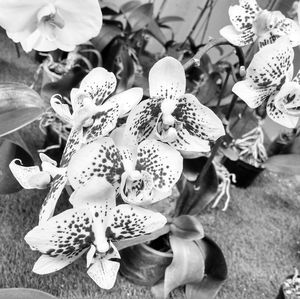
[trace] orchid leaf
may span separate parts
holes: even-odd
[[[42,92],[41,93],[45,98],[49,99],[55,94],[59,94],[63,97],[68,97],[69,99],[71,89],[77,86],[85,76],[86,75],[86,71],[82,68],[78,66],[76,66],[66,73],[62,78],[55,82],[51,82],[47,84],[42,88]]]
[[[53,299],[57,298],[49,294],[38,290],[28,288],[3,288],[5,289],[0,289],[0,299],[17,299],[21,298],[24,299]]]
[[[40,95],[26,85],[18,83],[0,83],[0,137],[15,131],[27,125],[40,117],[44,111],[45,105]]]
[[[204,231],[201,223],[197,217],[188,215],[183,215],[174,219],[170,226],[170,230],[174,236],[178,237],[182,239],[191,240],[195,240],[202,239],[204,236]]]
[[[101,10],[103,15],[110,15],[114,14],[114,15],[119,13],[120,11],[117,5],[113,3],[110,1],[101,1]]]
[[[120,9],[124,14],[140,6],[141,4],[141,2],[139,1],[130,1],[128,2],[127,2],[120,7]]]
[[[153,4],[151,3],[147,3],[138,7],[131,12],[127,17],[129,23],[131,27],[133,32],[139,31],[140,30],[146,27],[153,19]]]
[[[147,29],[147,31],[158,41],[163,45],[165,45],[167,41],[165,36],[164,34],[155,20],[153,20],[148,24]]]
[[[288,154],[286,155],[278,155],[270,157],[264,164],[264,167],[270,171],[284,173],[292,175],[294,174],[299,175],[300,173],[300,155],[296,154]]]
[[[193,283],[186,285],[186,295],[187,299],[195,299],[193,298],[202,299],[211,299],[215,298],[217,294],[227,277],[227,267],[225,259],[221,250],[215,242],[208,237],[204,237],[203,239],[195,241],[201,251],[204,255],[205,265],[205,275],[202,281],[198,284]]]
[[[163,24],[169,22],[182,22],[185,20],[181,17],[177,16],[165,16],[167,17],[163,17],[158,20],[159,25],[160,24]]]
[[[202,253],[200,247],[197,246],[195,242],[182,239],[172,235],[170,237],[170,242],[173,253],[173,259],[170,265],[166,268],[164,282],[164,290],[163,288],[164,295],[159,294],[159,290],[163,290],[158,286],[158,290],[154,285],[153,289],[155,294],[159,297],[167,298],[168,294],[173,290],[178,287],[184,285],[188,283],[200,283],[203,279],[204,275],[205,265]]]
[[[118,26],[109,24],[103,24],[103,25],[100,32],[98,36],[92,39],[91,41],[95,48],[100,52],[108,45],[118,36],[120,36],[122,35],[122,31]]]

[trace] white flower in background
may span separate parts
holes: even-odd
[[[0,0],[0,26],[7,30],[7,35],[16,42],[20,42],[24,50],[28,52],[34,49],[40,51],[51,51],[56,49],[60,49],[64,51],[70,51],[74,50],[75,46],[85,42],[99,34],[102,24],[102,15],[98,0],[86,0],[82,1],[70,0]]]
[[[180,62],[171,57],[165,57],[154,64],[149,73],[149,86],[150,98],[143,101],[134,108],[129,114],[126,125],[126,137],[129,143],[138,144],[150,136],[170,145],[186,156],[197,154],[210,151],[210,141],[214,141],[225,134],[221,120],[215,115],[213,111],[201,104],[197,98],[191,94],[185,94],[186,84],[186,79],[184,69]]]
[[[79,88],[72,89],[70,96],[73,110],[73,114],[71,114],[68,104],[62,104],[60,100],[55,95],[51,100],[51,106],[60,117],[65,121],[69,123],[75,128],[80,127],[85,124],[89,126],[84,135],[84,142],[86,143],[91,142],[101,136],[105,136],[115,128],[118,118],[124,117],[127,113],[141,101],[143,94],[142,88],[134,87],[113,96],[109,97],[116,90],[117,81],[114,74],[101,67],[97,67],[92,70],[82,81]]]
[[[183,165],[183,160],[179,152],[168,145],[155,140],[146,140],[140,143],[137,148],[131,148],[123,146],[117,146],[111,137],[102,137],[91,143],[82,147],[72,158],[70,162],[67,170],[69,182],[75,191],[71,196],[70,201],[73,205],[85,198],[90,198],[101,199],[103,195],[101,183],[104,178],[114,186],[125,202],[139,205],[150,204],[168,197],[171,193],[173,187],[180,177]]]
[[[256,0],[239,0],[240,5],[229,6],[229,15],[232,25],[224,26],[219,33],[231,43],[238,46],[245,46],[250,44],[257,40],[259,47],[262,47],[273,42],[281,36],[288,36],[293,47],[300,45],[300,29],[299,24],[293,20],[285,17],[280,11],[274,11],[262,10],[257,4]]]
[[[300,78],[299,72],[292,82],[293,72],[293,63],[294,53],[287,37],[282,37],[273,44],[268,45],[262,48],[259,52],[255,54],[249,66],[246,71],[246,79],[236,83],[233,87],[232,91],[239,96],[242,100],[246,102],[249,107],[253,109],[258,107],[267,101],[266,109],[269,117],[276,122],[289,128],[294,128],[297,124],[299,119],[300,103],[300,90],[299,88]]]
[[[116,247],[118,241],[129,239],[151,233],[161,228],[166,224],[167,220],[162,214],[141,208],[124,204],[116,206],[115,201],[115,192],[112,186],[103,180],[101,184],[103,188],[106,196],[96,201],[83,199],[80,204],[53,217],[44,223],[37,226],[27,233],[25,240],[30,246],[32,250],[38,250],[43,254],[34,265],[33,272],[40,274],[46,274],[57,271],[70,264],[86,252],[87,265],[88,269],[87,273],[95,282],[100,287],[106,289],[112,288],[115,282],[120,264],[119,263],[120,256]]]

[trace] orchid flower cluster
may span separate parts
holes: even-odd
[[[171,195],[172,189],[181,176],[183,168],[183,157],[200,156],[210,151],[210,144],[225,133],[221,120],[208,108],[201,104],[196,97],[190,94],[185,94],[186,82],[184,69],[180,62],[170,56],[157,61],[149,72],[149,84],[150,98],[142,101],[143,92],[142,88],[132,88],[120,93],[112,95],[116,88],[116,78],[114,74],[100,67],[93,69],[82,81],[79,88],[73,88],[70,95],[72,106],[72,112],[67,104],[63,103],[59,95],[54,95],[51,100],[52,107],[59,117],[70,124],[72,128],[59,166],[45,154],[41,154],[41,169],[37,166],[25,167],[17,160],[10,162],[10,169],[24,189],[51,187],[40,211],[39,224],[24,237],[33,250],[37,250],[43,254],[34,265],[33,271],[40,274],[47,274],[65,267],[86,253],[88,275],[102,288],[108,289],[113,287],[119,267],[118,243],[122,241],[151,233],[163,227],[167,222],[167,217],[146,207]],[[65,186],[70,192],[69,200],[73,207],[53,217],[58,200]],[[120,120],[128,117],[124,125]]]
[[[240,0],[240,4],[229,7],[229,14],[232,24],[225,27],[220,30],[221,35],[234,45],[243,46],[249,45],[256,41],[258,42],[259,50],[254,56],[250,64],[247,69],[245,80],[236,83],[233,87],[232,91],[242,99],[251,108],[257,108],[262,105],[266,106],[267,115],[274,121],[288,128],[294,128],[298,124],[300,113],[300,70],[293,79],[293,64],[294,54],[293,47],[300,45],[300,27],[298,23],[291,19],[287,18],[279,11],[272,11],[262,10],[257,4],[255,0]]]

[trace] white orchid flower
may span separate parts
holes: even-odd
[[[150,98],[137,105],[129,114],[126,125],[127,129],[126,134],[129,143],[138,144],[149,137],[156,138],[161,141],[167,143],[185,155],[210,151],[210,147],[209,142],[217,139],[221,136],[225,134],[221,120],[215,115],[213,111],[201,104],[197,98],[191,94],[185,94],[186,84],[186,79],[184,69],[180,62],[171,57],[165,57],[154,64],[149,73],[149,86]]]
[[[52,51],[58,49],[68,52],[74,50],[75,46],[81,44],[98,35],[102,25],[102,15],[98,0],[72,1],[74,0],[35,0],[31,1],[21,0],[0,0],[0,26],[7,30],[7,35],[16,42],[20,42],[24,50],[28,52],[34,49],[40,51]]]
[[[233,87],[232,91],[240,97],[249,107],[253,109],[258,107],[267,100],[267,113],[271,119],[280,124],[287,127],[292,128],[296,126],[298,121],[297,112],[299,106],[298,75],[292,82],[293,70],[293,63],[294,53],[291,45],[286,37],[282,37],[273,44],[268,45],[262,48],[259,52],[255,54],[249,66],[246,71],[246,79],[236,83]]]
[[[288,36],[293,47],[300,45],[300,27],[294,20],[287,18],[279,11],[274,11],[262,10],[257,4],[256,0],[240,0],[239,5],[229,6],[229,15],[232,25],[224,26],[219,33],[231,43],[237,46],[245,46],[250,44],[257,40],[260,48],[264,46],[272,43],[281,36]]]
[[[82,147],[72,158],[69,164],[67,173],[70,184],[75,190],[70,199],[71,204],[79,202],[84,198],[100,198],[103,193],[101,182],[104,177],[110,184],[114,185],[119,194],[125,202],[131,203],[137,205],[150,204],[165,198],[170,195],[173,187],[180,177],[182,170],[183,160],[179,152],[167,145],[155,140],[144,140],[138,147],[134,149],[126,147],[117,147],[112,139],[108,137],[102,137],[91,143]]]
[[[51,98],[51,106],[62,119],[77,128],[87,124],[89,127],[84,136],[84,142],[87,143],[91,142],[101,136],[105,136],[115,128],[118,118],[124,117],[127,113],[141,101],[143,94],[142,88],[132,88],[111,97],[109,97],[116,89],[117,82],[114,74],[101,67],[97,67],[92,70],[81,82],[79,89],[74,88],[71,92],[71,101],[73,110],[73,114],[71,114],[68,104],[62,104],[60,100],[55,96]]]
[[[112,186],[104,182],[106,190],[106,197],[103,197],[95,202],[90,200],[82,201],[80,205],[75,207],[55,216],[46,222],[37,226],[33,229],[25,236],[25,240],[33,250],[38,250],[43,254],[34,265],[33,271],[38,274],[46,274],[57,271],[70,264],[86,252],[88,272],[86,273],[96,282],[99,287],[106,289],[112,288],[115,282],[119,266],[118,260],[120,256],[114,244],[121,240],[133,238],[143,235],[148,234],[161,228],[166,224],[167,220],[162,214],[126,204],[115,206],[115,192]]]

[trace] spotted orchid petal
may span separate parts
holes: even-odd
[[[296,127],[299,120],[299,116],[296,116],[290,115],[286,113],[282,110],[278,108],[279,103],[278,102],[276,103],[274,102],[274,98],[272,98],[268,101],[267,105],[266,110],[269,117],[274,121],[286,127],[290,128],[294,128]],[[298,104],[298,109],[299,109],[299,103]],[[298,112],[299,113],[300,109]]]
[[[230,25],[227,25],[220,30],[220,35],[224,37],[226,39],[232,44],[241,47],[248,45],[252,43],[256,40],[257,37],[252,27],[241,32],[237,31],[234,26]]]
[[[91,127],[89,128],[85,134],[85,143],[89,143],[92,142],[100,137],[108,135],[116,126],[119,115],[119,105],[116,103],[106,103],[102,105],[101,105],[98,111],[93,117],[93,123]]]
[[[117,103],[119,107],[119,117],[123,117],[127,115],[142,99],[143,95],[143,89],[138,87],[134,87],[110,97],[107,101],[109,103]]]
[[[35,268],[38,273],[54,271],[68,265],[80,256],[91,244],[94,240],[94,235],[92,232],[92,218],[87,209],[69,209],[60,214],[53,217],[44,223],[37,226],[27,233],[25,240],[33,250],[37,250],[54,259],[48,259],[44,257],[42,259]],[[43,266],[48,262],[52,264],[49,270]]]
[[[37,166],[29,166],[31,167],[22,166],[22,162],[18,159],[14,159],[14,160],[10,162],[9,167],[12,173],[19,183],[24,189],[46,189],[51,180],[51,177],[49,173],[44,171],[41,171],[39,167]]]
[[[181,96],[185,93],[186,85],[186,79],[184,69],[181,63],[177,60],[171,57],[165,57],[154,64],[149,73],[149,92],[151,98],[168,99],[175,99]]]
[[[265,46],[257,53],[255,55],[246,72],[246,79],[243,81],[237,82],[233,87],[232,91],[236,94],[252,108],[256,108],[274,92],[280,88],[285,81],[290,81],[292,77],[294,52],[287,38],[288,37],[280,37],[275,43]]]
[[[76,153],[75,153],[70,161],[67,172],[70,184],[75,190],[81,187],[94,177],[105,178],[109,183],[113,185],[120,182],[121,175],[124,171],[121,154],[111,138],[106,137],[102,137],[89,144],[85,145]]]
[[[173,113],[174,117],[180,122],[182,123],[184,129],[186,129],[190,135],[197,137],[203,140],[212,140],[214,141],[225,134],[224,128],[222,122],[212,110],[205,106],[201,104],[195,96],[191,94],[185,94],[183,97],[179,98],[176,108]]]
[[[144,140],[150,136],[153,132],[157,121],[160,114],[160,107],[162,100],[159,100],[152,98],[143,101],[134,108],[129,114],[126,124],[126,129],[124,134],[129,144],[136,145]]]
[[[97,67],[88,73],[81,82],[80,86],[80,90],[89,95],[89,97],[93,100],[96,105],[100,105],[103,104],[107,97],[115,90],[117,82],[114,74],[101,67]]]
[[[59,95],[55,95],[51,97],[50,102],[52,108],[56,113],[59,117],[61,119],[65,122],[68,123],[72,123],[72,117],[69,106],[68,104],[63,104],[61,101],[61,96]]]
[[[139,207],[126,204],[121,204],[116,207],[112,212],[109,217],[107,226],[106,235],[110,240],[115,241],[137,237],[142,235],[149,234],[163,227],[167,222],[166,217],[159,213],[146,209]]]

